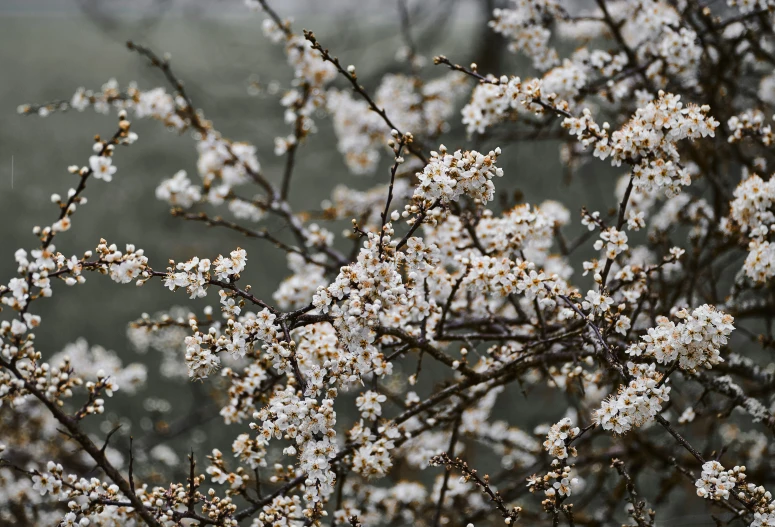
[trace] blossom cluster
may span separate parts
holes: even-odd
[[[654,364],[646,365],[629,362],[627,366],[627,372],[630,379],[626,385],[620,387],[617,394],[611,396],[603,401],[601,407],[594,412],[594,419],[603,429],[612,431],[618,434],[625,434],[634,428],[638,428],[652,421],[662,408],[662,404],[669,400],[670,387],[661,382],[663,378],[663,374],[657,370]]]
[[[450,74],[423,84],[418,78],[395,74],[388,74],[383,77],[382,82],[376,90],[374,100],[375,104],[390,116],[394,127],[406,133],[420,133],[432,137],[443,131],[448,118],[452,115],[456,98],[467,88],[460,75]],[[355,174],[374,173],[382,151],[386,149],[393,128],[387,125],[379,114],[369,110],[367,102],[355,98],[349,92],[331,89],[326,93],[327,109],[331,114],[338,141],[338,148],[351,172]]]
[[[662,189],[669,196],[678,195],[681,186],[691,185],[690,173],[683,167],[675,145],[678,141],[689,138],[713,137],[719,122],[708,115],[710,106],[685,105],[680,100],[680,96],[660,91],[658,99],[637,110],[634,116],[618,130],[609,135],[605,124],[601,128],[594,120],[590,112],[586,109],[581,118],[569,117],[563,121],[563,126],[569,129],[572,135],[577,135],[582,145],[594,145],[594,156],[604,160],[610,156],[613,166],[619,166],[624,162],[632,165],[633,184],[635,188],[647,190]]]
[[[558,62],[558,53],[549,44],[551,33],[549,29],[543,25],[546,19],[560,14],[561,8],[557,2],[550,0],[512,0],[513,8],[497,9],[493,12],[494,18],[490,23],[493,30],[511,39],[509,46],[510,51],[521,51],[531,58],[536,69],[545,70],[554,65]]]
[[[458,150],[450,154],[444,145],[440,145],[439,150],[431,153],[431,159],[422,172],[417,174],[419,182],[413,196],[414,201],[426,207],[436,203],[448,204],[450,202],[459,200],[462,195],[480,201],[483,205],[494,198],[494,185],[491,178],[503,176],[503,170],[495,165],[498,156],[501,152],[499,147],[485,155],[475,151],[464,151]]]
[[[732,470],[727,470],[717,461],[710,461],[703,464],[701,476],[696,483],[697,491],[697,495],[704,498],[717,500],[724,499],[729,499],[731,491],[736,487],[738,480],[742,482],[745,478],[744,469],[740,471],[740,467],[736,467]]]
[[[748,247],[749,253],[744,264],[744,270],[747,276],[752,280],[759,283],[766,283],[775,273],[775,245],[772,245],[768,238],[775,222],[775,217],[772,210],[775,199],[775,179],[763,180],[760,176],[753,174],[738,185],[734,192],[734,199],[730,204],[729,227],[736,227],[742,233],[748,237]]]
[[[569,442],[579,435],[580,431],[579,427],[573,427],[570,418],[566,417],[551,427],[544,443],[544,447],[550,454],[553,458],[560,459],[565,459],[570,455],[575,456],[575,450],[571,447],[570,452],[567,446]]]
[[[475,87],[470,100],[462,109],[462,123],[466,125],[468,132],[484,133],[487,127],[491,126],[507,118],[512,112],[526,108],[534,99],[541,99],[541,79],[530,79],[523,83],[521,77],[513,77],[503,76],[499,78],[489,78]]]
[[[677,361],[678,367],[689,372],[694,372],[700,367],[710,368],[724,361],[720,354],[720,349],[727,344],[728,338],[734,329],[732,316],[719,311],[708,305],[704,305],[695,309],[690,313],[684,309],[677,311],[674,315],[681,321],[677,324],[664,317],[657,317],[658,326],[648,329],[647,334],[642,336],[642,342],[631,345],[626,351],[631,357],[652,358],[661,364],[671,364]]]
[[[236,281],[239,277],[239,273],[245,269],[247,258],[246,250],[238,248],[230,253],[228,259],[221,255],[214,261],[195,257],[186,262],[179,262],[168,267],[165,279],[165,286],[173,291],[179,288],[185,288],[192,299],[207,296],[207,286],[213,281]]]

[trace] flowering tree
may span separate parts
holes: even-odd
[[[762,350],[773,349],[772,323],[775,318],[775,180],[765,176],[775,157],[770,116],[775,110],[775,1],[731,0],[728,6],[681,0],[596,0],[588,11],[572,12],[558,0],[516,0],[492,13],[491,30],[504,36],[510,51],[528,56],[537,75],[523,78],[461,66],[440,55],[429,65],[415,47],[403,2],[406,72],[385,75],[373,93],[361,85],[355,66],[345,66],[309,31],[300,32],[262,0],[247,0],[248,7],[264,12],[266,37],[285,49],[295,82],[282,100],[289,131],[275,140],[275,153],[286,160],[281,175],[263,172],[253,146],[223,137],[192,101],[168,60],[133,42],[127,46],[157,68],[170,86],[148,89],[109,82],[98,92],[80,88],[70,100],[21,107],[21,112],[44,115],[69,109],[119,113],[115,134],[95,139],[92,157],[69,169],[75,187],[50,199],[58,210],[51,224],[33,229],[38,241],[14,252],[19,274],[0,285],[0,441],[0,523],[11,525],[285,526],[334,525],[654,525],[667,498],[702,509],[720,525],[775,526],[775,473],[775,373]],[[141,452],[91,428],[116,390],[132,393],[145,381],[146,368],[81,341],[56,354],[36,347],[34,334],[43,323],[35,308],[61,286],[77,286],[93,273],[124,284],[164,287],[182,296],[219,299],[200,314],[177,312],[133,321],[129,334],[136,344],[167,352],[183,346],[187,376],[210,386],[233,441],[230,452],[190,453],[184,480],[155,486],[144,481],[162,459],[178,459],[174,451]],[[119,176],[113,159],[136,140],[128,118],[153,118],[178,133],[191,132],[197,145],[199,182],[182,171],[159,183],[156,193],[178,217],[246,235],[248,248],[176,262],[103,240],[80,256],[56,250],[89,192]],[[570,210],[559,201],[494,205],[497,183],[515,171],[498,160],[513,141],[561,140],[561,158],[571,173],[609,161],[622,175],[610,191],[613,211]],[[389,160],[384,184],[364,192],[338,186],[319,214],[296,212],[289,202],[296,159],[324,116],[330,116],[344,162],[354,175],[372,173]],[[286,252],[290,273],[271,298],[257,298],[241,280],[255,238]],[[552,393],[565,403],[558,419],[527,431],[517,411],[500,420],[495,404],[531,405]],[[451,122],[460,119],[473,143],[497,130],[506,138],[491,152],[439,146]],[[282,219],[293,237],[287,240],[259,226],[267,215]],[[327,227],[337,220],[353,221],[339,241]],[[564,234],[576,220],[589,230],[571,241]],[[574,254],[586,245],[599,256],[583,263]],[[562,42],[587,43],[561,59]]]

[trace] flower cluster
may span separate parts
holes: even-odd
[[[552,0],[512,0],[513,8],[509,9],[495,9],[494,13],[494,19],[489,23],[493,30],[511,39],[509,46],[510,51],[521,51],[531,58],[536,69],[545,70],[558,63],[558,53],[548,45],[552,33],[544,24],[546,19],[559,15],[561,11],[560,5]]]
[[[100,114],[108,114],[113,107],[120,112],[133,111],[136,118],[153,118],[163,123],[166,127],[178,131],[183,131],[193,125],[190,116],[190,108],[184,97],[170,94],[162,87],[158,87],[145,91],[138,89],[136,83],[130,83],[126,89],[122,91],[116,79],[110,79],[97,91],[90,90],[83,87],[78,88],[69,101],[64,101],[54,105],[41,105],[36,112],[41,116],[46,116],[55,111],[65,111],[71,108],[81,112],[90,107]],[[20,113],[29,113],[33,109],[28,105],[24,105],[18,108]],[[98,161],[92,157],[89,162]],[[107,182],[112,174],[108,174]],[[131,49],[136,49],[133,44]],[[136,135],[131,140],[136,140]]]
[[[569,456],[576,456],[576,450],[572,447],[568,450],[568,442],[578,436],[581,430],[577,427],[573,427],[570,418],[565,417],[551,427],[543,444],[544,448],[552,457],[560,460],[565,459]]]
[[[775,179],[763,180],[760,176],[753,174],[738,185],[733,192],[734,198],[730,203],[730,217],[740,228],[742,232],[750,232],[751,236],[756,236],[757,229],[767,227],[775,222],[775,215],[771,209],[775,198]]]
[[[187,176],[186,171],[180,170],[171,178],[163,181],[156,189],[156,195],[157,199],[165,201],[173,206],[188,209],[201,200],[201,189],[191,183]]]
[[[179,288],[185,288],[192,299],[207,296],[207,286],[214,282],[225,282],[236,281],[239,277],[239,273],[245,269],[247,259],[245,250],[239,248],[230,252],[230,257],[226,258],[221,255],[213,262],[208,259],[200,259],[195,257],[188,261],[175,264],[173,263],[168,267],[164,282],[166,287],[173,291]]]
[[[143,249],[137,249],[131,244],[127,244],[124,252],[118,250],[115,244],[108,246],[106,241],[102,239],[96,249],[97,254],[100,262],[102,264],[112,280],[119,283],[128,283],[143,275],[148,267],[148,259],[144,254]]]
[[[664,317],[657,317],[658,326],[648,329],[647,334],[642,337],[642,342],[631,345],[626,351],[631,357],[652,358],[661,364],[671,364],[677,361],[678,367],[689,372],[694,372],[700,367],[710,368],[724,361],[719,354],[721,347],[726,345],[729,336],[734,329],[732,316],[719,311],[708,305],[704,305],[695,309],[690,313],[684,309],[677,311],[674,315],[681,321],[677,324]]]
[[[552,503],[559,502],[571,496],[575,490],[579,490],[583,486],[583,482],[576,477],[572,477],[572,468],[568,466],[562,466],[550,471],[545,476],[540,476],[534,475],[527,478],[527,485],[530,492],[533,493],[543,490],[545,495]]]
[[[654,364],[646,365],[629,362],[626,367],[630,379],[626,385],[620,387],[618,393],[604,400],[600,408],[595,411],[594,419],[603,429],[612,431],[618,434],[625,434],[634,428],[638,428],[652,421],[662,408],[662,404],[669,400],[670,387],[661,382],[663,378],[663,374],[657,370]]]
[[[594,145],[594,156],[604,160],[610,156],[613,166],[619,166],[624,162],[632,165],[633,183],[635,188],[647,190],[663,189],[669,197],[678,194],[681,187],[691,184],[690,174],[681,164],[676,144],[679,140],[713,137],[719,122],[707,115],[711,107],[691,104],[684,106],[679,96],[660,91],[658,99],[637,110],[634,116],[620,129],[608,134],[606,125],[599,127],[587,109],[581,118],[569,117],[563,121],[563,126],[569,129],[572,135],[577,135],[584,146]]]
[[[521,78],[503,76],[497,79],[493,77],[481,83],[474,89],[469,102],[462,108],[462,123],[466,126],[469,133],[484,133],[487,128],[507,118],[513,111],[522,110],[535,100],[540,100],[541,92],[541,79],[533,79],[522,82]]]
[[[739,481],[742,482],[745,478],[744,467],[736,467],[731,470],[726,470],[718,461],[710,461],[702,464],[702,471],[700,479],[696,480],[697,495],[703,498],[716,500],[729,499],[731,493],[735,488]]]
[[[278,307],[282,309],[300,309],[309,303],[317,289],[328,285],[325,276],[325,266],[317,260],[307,261],[299,254],[290,252],[287,257],[289,270],[294,273],[282,281],[273,295],[273,299],[277,302]]]
[[[377,432],[378,436],[376,437],[358,425],[350,434],[354,437],[358,437],[362,444],[354,453],[353,462],[353,470],[366,477],[377,478],[387,475],[393,464],[390,455],[395,446],[395,441],[400,435],[396,427],[378,427]]]
[[[601,232],[600,239],[595,242],[594,248],[599,251],[605,249],[605,254],[607,258],[613,260],[620,254],[628,249],[628,238],[626,233],[618,230],[614,227],[611,227]]]
[[[754,281],[760,283],[767,283],[775,274],[775,244],[755,238],[750,241],[748,248],[749,253],[744,262],[744,270],[747,276]]]
[[[764,113],[757,109],[753,110],[749,109],[739,115],[731,116],[727,122],[727,125],[731,132],[728,138],[728,143],[734,143],[741,142],[744,137],[753,137],[758,139],[763,145],[768,146],[772,144],[774,139],[771,124],[765,124],[765,117]]]
[[[729,227],[735,226],[743,233],[748,235],[748,254],[743,267],[746,275],[756,283],[766,283],[775,273],[775,247],[768,239],[775,222],[775,216],[772,210],[775,199],[775,179],[763,180],[760,176],[753,174],[738,185],[734,192],[734,199],[730,203]]]
[[[438,151],[432,152],[430,161],[421,172],[417,174],[419,182],[413,196],[413,201],[426,207],[436,203],[448,204],[453,201],[457,201],[464,195],[485,204],[494,198],[494,185],[491,181],[493,177],[503,177],[503,170],[494,164],[501,152],[499,147],[485,155],[475,151],[464,151],[458,150],[451,154],[447,150],[445,146],[441,145]]]
[[[775,4],[770,0],[728,0],[728,5],[736,7],[743,13],[751,13],[760,10],[765,10],[774,6]]]
[[[386,395],[371,391],[367,391],[359,396],[356,401],[357,406],[363,418],[374,421],[381,415],[382,411],[381,403],[386,402]]]
[[[447,75],[423,84],[416,78],[394,74],[389,74],[383,77],[381,85],[376,89],[374,103],[389,115],[394,126],[405,133],[421,133],[433,136],[442,131],[448,118],[452,115],[456,98],[467,88],[460,75]],[[373,173],[380,158],[380,152],[384,150],[391,137],[392,128],[388,126],[380,115],[370,110],[367,103],[352,96],[349,92],[332,89],[326,93],[327,109],[331,114],[338,141],[338,148],[351,172],[358,174]]]
[[[293,125],[293,131],[288,137],[275,137],[275,154],[279,156],[295,149],[307,135],[316,131],[313,115],[327,104],[326,86],[336,77],[337,71],[334,65],[324,60],[320,53],[313,49],[313,44],[302,36],[291,32],[290,21],[283,21],[271,17],[264,20],[263,31],[270,40],[276,43],[284,43],[288,63],[294,70],[293,87],[281,98],[281,103],[285,110],[284,116],[286,123]],[[247,0],[247,6],[260,10],[262,5],[253,0]]]

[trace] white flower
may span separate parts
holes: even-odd
[[[107,182],[110,182],[114,173],[116,172],[117,168],[112,165],[112,158],[107,156],[100,155],[96,155],[89,158],[90,167],[93,174],[96,179],[101,179]]]
[[[364,419],[375,420],[381,415],[381,403],[386,402],[386,396],[373,391],[367,391],[358,396],[356,400],[357,407]]]
[[[614,301],[612,298],[593,290],[589,290],[584,301],[582,303],[583,309],[590,311],[595,315],[604,313],[609,311],[611,304],[612,306]]]
[[[201,199],[201,190],[199,187],[192,185],[187,176],[186,171],[180,169],[172,178],[164,180],[156,189],[155,194],[158,199],[166,201],[171,205],[183,208],[189,208]]]

